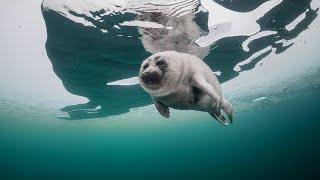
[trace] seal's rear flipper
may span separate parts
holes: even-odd
[[[228,117],[231,123],[232,123],[233,119],[233,108],[232,104],[228,101],[229,100],[223,99],[223,102],[222,109]]]
[[[232,124],[232,119],[230,122],[230,120],[225,118],[219,111],[219,113],[215,112],[209,112],[210,115],[220,123],[227,126],[228,125]]]

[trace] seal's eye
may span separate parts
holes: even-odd
[[[157,62],[156,63],[157,66],[161,66],[165,65],[165,61],[163,60],[161,60]]]
[[[161,56],[158,56],[154,57],[154,60],[156,61],[161,58]]]
[[[149,67],[149,64],[147,62],[143,67],[143,69],[145,69]]]

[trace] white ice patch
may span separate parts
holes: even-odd
[[[278,43],[282,43],[283,45],[281,46],[285,47],[290,45],[296,42],[296,40],[292,39],[294,40],[288,40],[282,39],[275,42],[277,44]]]
[[[262,101],[268,98],[266,97],[260,97],[255,99],[251,102],[255,102]]]
[[[202,47],[208,46],[222,38],[236,36],[250,36],[260,31],[260,26],[256,21],[263,16],[273,8],[282,2],[284,0],[271,0],[264,3],[254,10],[247,12],[239,12],[233,11],[222,6],[212,0],[170,0],[166,1],[160,0],[108,0],[103,1],[99,0],[66,0],[62,1],[48,0],[44,0],[43,5],[43,10],[52,10],[77,23],[97,28],[92,21],[105,22],[101,17],[108,15],[131,13],[135,14],[148,13],[154,13],[158,12],[168,16],[179,17],[196,12],[197,8],[201,5],[201,9],[206,9],[209,13],[208,22],[209,34],[196,40],[195,43]],[[127,26],[134,26],[150,28],[164,28],[171,29],[174,27],[165,27],[162,25],[154,22],[134,21],[126,21],[120,24]],[[104,11],[106,12],[94,16],[93,12],[98,12],[100,11]],[[115,28],[119,28],[118,26],[114,26]],[[103,29],[102,32],[106,32]]]
[[[242,47],[244,51],[249,52],[249,47],[248,47],[251,42],[255,40],[260,39],[260,38],[272,35],[277,34],[277,31],[263,31],[259,32],[256,34],[252,36],[251,36],[242,43]]]
[[[159,12],[168,16],[181,17],[188,14],[195,12],[197,7],[199,6],[200,2],[199,0],[165,0],[167,1],[159,0],[151,0],[153,1],[147,0],[136,0],[135,3],[131,3],[134,5],[131,8],[131,9],[138,12]]]
[[[108,15],[122,14],[129,13],[135,14],[139,14],[147,12],[160,12],[166,15],[170,16],[179,17],[183,16],[187,14],[194,13],[200,3],[199,0],[170,0],[166,1],[160,0],[101,0],[65,0],[61,1],[53,0],[44,0],[42,6],[44,10],[52,10],[69,19],[77,23],[79,23],[85,26],[89,26],[97,28],[88,18],[94,21],[105,22],[101,17]],[[106,12],[97,15],[93,15],[93,12],[98,12],[100,11],[104,11]]]
[[[272,50],[272,47],[270,46],[267,47],[255,53],[247,59],[238,63],[233,69],[233,70],[237,72],[241,71],[241,66],[243,66],[250,63],[255,59],[261,55],[267,52],[268,51]]]
[[[320,65],[318,55],[317,55],[320,37],[317,35],[319,31],[320,19],[316,18],[313,23],[310,24],[308,29],[300,34],[294,39],[295,45],[280,54],[270,53],[270,55],[262,60],[263,64],[262,66],[257,66],[247,71],[240,72],[238,76],[222,84],[222,88],[224,93],[231,102],[242,102],[248,100],[252,101],[254,99],[261,96],[271,98],[269,97],[279,93],[283,93],[283,89],[289,87],[296,89],[305,87],[295,86],[295,83],[299,81],[304,81],[304,78],[312,74],[318,73]],[[281,40],[277,42],[291,42],[289,41]],[[308,44],[303,42],[308,39]],[[264,49],[263,51],[267,51],[269,49]]]
[[[121,23],[119,23],[119,25],[124,26],[133,26],[147,28],[166,28],[163,25],[158,23],[147,21],[131,20],[133,21],[125,21]]]
[[[222,72],[220,71],[216,71],[213,73],[217,75],[215,76],[221,76],[222,74]]]
[[[112,26],[117,29],[122,29],[117,25]]]
[[[289,24],[285,26],[286,30],[290,31],[294,29],[304,18],[305,20],[306,14],[309,10],[307,9],[306,11],[299,16]]]
[[[93,23],[87,20],[83,17],[81,17],[74,14],[84,15],[94,20],[101,20],[99,16],[95,16],[90,12],[95,12],[99,11],[104,10],[107,12],[114,13],[121,12],[125,9],[123,8],[129,5],[127,0],[110,0],[106,1],[96,0],[65,0],[61,1],[51,0],[44,0],[42,6],[45,10],[52,10],[69,19],[77,23],[79,23],[85,26],[86,26],[96,27]]]
[[[258,19],[263,16],[272,9],[276,6],[280,4],[283,0],[271,0],[264,3],[257,8],[249,12],[238,12],[225,8],[217,3],[211,0],[201,0],[201,5],[209,11],[208,24],[209,34],[200,38],[195,41],[195,43],[202,47],[208,46],[221,39],[226,37],[241,36],[250,36],[260,31],[260,26],[257,22]]]
[[[104,29],[99,29],[102,31],[100,32],[107,33],[108,33],[108,31]]]
[[[318,0],[312,0],[310,4],[311,8],[311,9],[316,10],[318,8],[320,8],[320,1]]]
[[[133,78],[129,78],[116,81],[107,83],[107,85],[112,85],[123,86],[127,86],[140,84],[139,81],[138,77],[131,77]]]

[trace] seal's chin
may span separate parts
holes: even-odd
[[[146,72],[148,73],[144,73],[141,78],[144,84],[148,87],[153,88],[157,87],[157,85],[159,85],[163,77],[163,75],[159,73],[155,72]]]

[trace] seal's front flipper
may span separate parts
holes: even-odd
[[[204,93],[210,96],[216,103],[216,108],[219,109],[220,109],[222,100],[221,99],[220,95],[215,91],[211,84],[208,83],[205,79],[202,74],[194,74],[191,80],[192,85],[197,88],[201,90]]]
[[[155,106],[159,113],[163,116],[167,118],[169,118],[169,113],[170,115],[169,111],[169,108],[165,105],[158,101],[154,100],[153,101]]]
[[[229,120],[224,117],[221,113],[222,112],[209,112],[210,115],[220,123],[227,126],[228,125],[229,125],[233,122]]]

